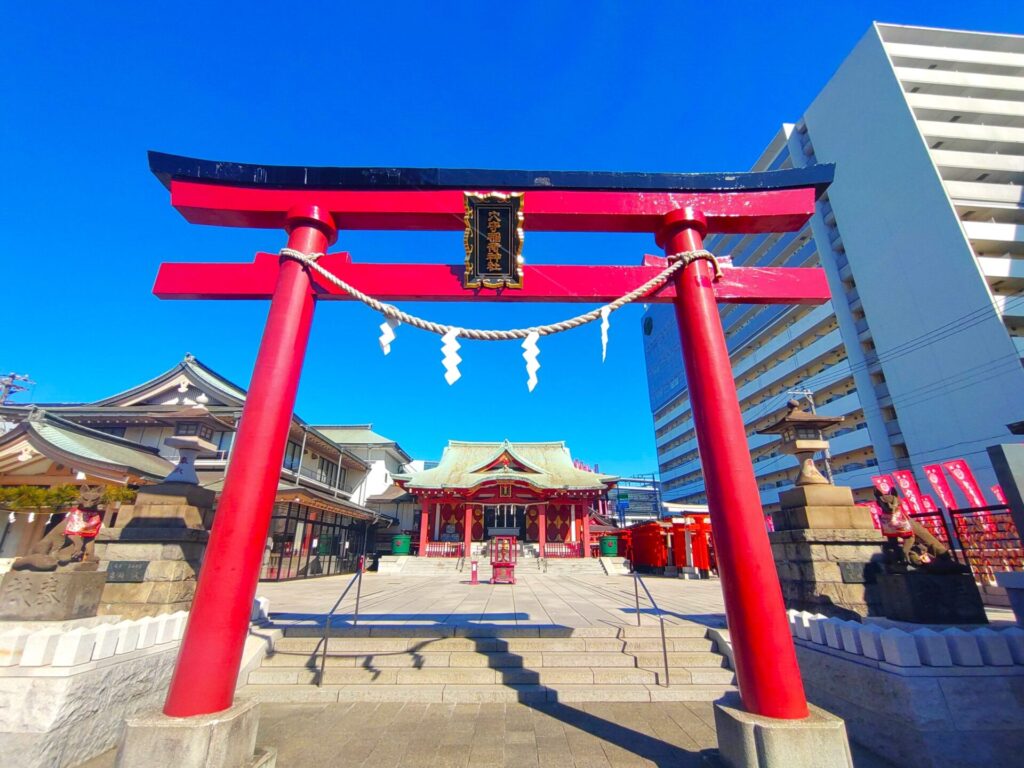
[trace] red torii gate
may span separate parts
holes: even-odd
[[[190,223],[286,229],[288,248],[307,253],[324,252],[337,238],[338,229],[461,230],[464,226],[464,192],[524,192],[524,230],[549,231],[649,232],[668,255],[702,249],[706,232],[754,233],[798,230],[813,213],[816,199],[832,180],[832,165],[748,174],[642,174],[261,166],[205,161],[150,152],[150,168],[171,191],[171,203]],[[164,711],[178,718],[218,712],[231,706],[314,307],[317,300],[351,298],[292,258],[260,252],[251,264],[162,264],[153,291],[163,299],[272,299],[218,510]],[[830,298],[824,272],[813,268],[733,268],[715,282],[709,262],[695,260],[644,301],[675,306],[743,707],[751,713],[790,720],[808,716],[808,709],[764,521],[717,302],[819,304]],[[641,266],[524,266],[522,289],[462,288],[463,265],[361,264],[338,252],[318,260],[330,272],[379,300],[610,302],[654,277],[666,266],[666,259],[646,255]]]

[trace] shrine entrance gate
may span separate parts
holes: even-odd
[[[705,233],[756,233],[798,230],[814,212],[815,202],[832,180],[832,165],[748,174],[641,174],[253,166],[150,153],[150,168],[171,192],[171,204],[192,223],[287,230],[286,255],[261,253],[249,264],[163,264],[153,292],[165,299],[271,299],[270,307],[224,488],[164,711],[177,718],[218,712],[231,706],[314,308],[318,301],[351,298],[330,276],[382,301],[458,301],[465,300],[609,303],[663,273],[672,257],[702,252]],[[643,297],[645,303],[672,302],[675,308],[743,707],[751,713],[782,719],[806,718],[808,709],[764,521],[717,303],[821,304],[830,298],[825,277],[818,268],[726,268],[718,279],[708,259],[686,260],[666,284]],[[521,288],[464,288],[462,265],[356,263],[343,252],[299,260],[296,255],[322,254],[337,239],[338,229],[463,230],[467,193],[521,193],[524,230],[652,233],[667,258],[647,256],[639,266],[523,266]]]

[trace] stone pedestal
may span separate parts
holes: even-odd
[[[26,571],[11,571],[5,574],[0,582],[0,620],[41,621],[62,621],[96,616],[107,575],[100,571],[56,571],[48,572]]]
[[[122,507],[118,514],[118,526],[101,530],[95,544],[96,554],[106,571],[107,579],[99,607],[99,614],[114,614],[132,618],[190,609],[198,574],[209,535],[203,527],[203,517],[213,506],[215,493],[188,483],[167,482],[141,489],[134,505]]]
[[[844,721],[813,705],[809,705],[810,716],[799,720],[783,720],[753,715],[742,710],[738,694],[732,694],[715,704],[714,711],[720,759],[729,768],[854,768]]]
[[[776,529],[769,536],[785,602],[787,608],[852,619],[858,616],[875,615],[881,613],[881,598],[877,590],[876,575],[880,572],[881,548],[885,538],[874,528],[868,510],[854,505],[851,488],[826,485],[811,485],[792,488],[780,494],[781,511],[774,516]]]
[[[988,622],[978,589],[971,574],[933,574],[915,571],[904,573],[880,574],[877,578],[884,616],[893,620],[927,624],[987,624]]]
[[[259,716],[259,706],[254,700],[238,701],[227,710],[210,715],[176,718],[155,712],[126,720],[124,736],[117,755],[115,768],[150,768],[173,756],[173,764],[179,768],[273,768],[276,764],[276,752],[270,749],[256,750],[255,746]]]
[[[1024,572],[997,572],[995,576],[997,585],[1005,590],[1018,626],[1024,627]]]

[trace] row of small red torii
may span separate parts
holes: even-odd
[[[462,230],[465,193],[522,192],[525,231],[649,232],[667,255],[701,250],[706,233],[757,233],[795,231],[804,226],[833,175],[831,165],[754,174],[628,174],[557,172],[320,168],[240,165],[150,153],[150,167],[170,190],[172,205],[192,223],[287,230],[287,247],[306,253],[324,253],[342,230]],[[294,260],[263,252],[250,264],[162,264],[153,292],[164,299],[270,299],[270,307],[223,492],[164,712],[179,717],[209,714],[231,707],[288,431],[315,305],[321,300],[350,298]],[[644,302],[674,304],[743,706],[749,713],[796,720],[809,714],[766,530],[717,303],[821,304],[830,298],[825,274],[818,268],[731,268],[717,282],[708,261],[692,262]],[[667,259],[647,255],[640,266],[525,265],[522,289],[463,289],[461,264],[373,264],[353,262],[346,253],[332,253],[318,262],[337,276],[379,300],[609,303],[659,274]]]

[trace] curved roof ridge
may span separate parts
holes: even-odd
[[[465,445],[476,446],[503,445],[507,444],[512,445],[529,445],[533,446],[542,445],[556,445],[560,447],[566,447],[565,440],[555,441],[526,441],[510,440],[506,438],[502,440],[476,441],[456,440],[452,439],[448,441],[448,445]]]
[[[169,369],[141,383],[107,397],[94,401],[90,405],[111,405],[120,400],[142,393],[151,388],[178,375],[191,373],[196,378],[203,380],[206,384],[215,388],[224,396],[242,402],[246,399],[247,391],[232,382],[190,354],[186,354],[184,358]]]

